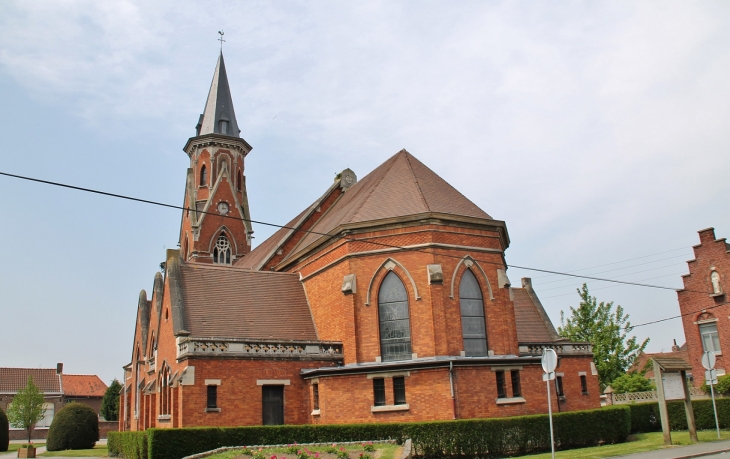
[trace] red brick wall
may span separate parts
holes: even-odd
[[[718,355],[716,367],[730,373],[730,350],[730,305],[725,304],[730,298],[728,294],[720,296],[712,296],[712,284],[709,276],[713,270],[718,272],[723,292],[730,292],[730,254],[727,250],[725,239],[716,240],[714,230],[710,228],[699,232],[700,244],[693,247],[695,259],[688,262],[689,275],[683,276],[684,289],[677,293],[681,312],[690,362],[693,368],[694,384],[698,386],[704,383],[704,369],[701,364],[701,357],[704,350],[700,338],[699,327],[697,323],[704,310],[708,315],[701,319],[714,318],[716,322],[722,355]]]
[[[332,362],[316,361],[266,360],[253,359],[249,360],[199,359],[187,361],[187,364],[195,367],[195,384],[191,386],[180,386],[181,421],[179,427],[207,426],[262,425],[262,386],[257,385],[257,380],[290,380],[290,385],[284,386],[284,419],[286,424],[302,424],[310,422],[310,401],[308,384],[300,377],[300,370],[304,368],[315,368],[332,365]],[[206,379],[220,379],[221,383],[217,390],[217,399],[221,412],[206,412],[207,394]]]

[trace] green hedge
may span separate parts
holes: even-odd
[[[148,453],[147,445],[148,443],[146,431],[132,432],[124,432],[110,431],[107,435],[107,443],[109,455],[115,457],[123,457],[127,459],[147,459]]]
[[[531,453],[550,450],[548,415],[533,415],[520,417],[411,423],[385,423],[373,424],[262,426],[210,428],[149,429],[145,432],[110,432],[108,446],[110,455],[134,459],[175,459],[225,446],[238,446],[264,444],[315,443],[392,439],[401,443],[407,438],[412,438],[415,455],[427,457],[439,457],[457,455],[491,457]],[[631,430],[631,411],[626,405],[601,409],[554,414],[555,441],[559,450],[625,441]],[[145,455],[144,444],[148,448]]]
[[[64,406],[54,417],[48,432],[46,443],[46,449],[49,451],[54,451],[84,449],[91,449],[99,439],[98,417],[95,411],[88,405],[76,402],[72,402]]]
[[[4,411],[0,407],[0,452],[7,451],[9,446],[9,424],[8,419]]]
[[[631,408],[631,429],[632,433],[662,431],[658,403],[646,403],[625,405]],[[706,399],[702,400],[692,400],[696,426],[698,430],[715,429],[715,419],[711,400]],[[687,430],[687,420],[683,401],[667,402],[670,430]],[[716,399],[719,424],[721,428],[730,428],[730,398],[726,399]]]

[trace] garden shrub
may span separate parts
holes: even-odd
[[[112,431],[108,433],[107,444],[109,456],[114,457],[123,457],[127,459],[147,459],[147,435],[145,431],[138,431],[116,432]]]
[[[658,403],[651,402],[647,403],[625,405],[631,408],[631,433],[662,431]],[[715,419],[711,400],[693,400],[692,403],[696,426],[697,430],[715,429]],[[687,420],[683,401],[669,401],[667,405],[668,416],[671,430],[687,430]],[[730,428],[730,399],[716,399],[718,415],[718,421],[721,428]]]
[[[9,424],[7,416],[4,411],[0,407],[0,452],[7,451],[9,446]]]
[[[55,416],[49,429],[47,438],[46,447],[48,451],[55,451],[71,449],[91,449],[99,439],[98,417],[94,410],[87,405],[80,403],[72,402],[62,408]]]
[[[175,459],[225,446],[306,443],[324,443],[371,440],[395,440],[401,444],[407,437],[412,439],[415,454],[419,456],[438,457],[457,455],[487,457],[523,454],[550,450],[548,415],[519,416],[521,417],[409,423],[393,423],[338,425],[299,425],[232,427],[214,428],[210,427],[168,429],[147,429],[146,434],[148,458],[144,454],[140,445],[144,440],[138,432],[109,433],[109,455],[121,455],[128,459]],[[631,411],[626,405],[599,409],[555,414],[553,418],[556,444],[559,449],[565,449],[625,441],[631,430]]]

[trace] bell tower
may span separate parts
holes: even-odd
[[[204,110],[197,123],[195,136],[189,139],[184,148],[190,160],[190,166],[187,171],[184,205],[188,210],[183,210],[180,237],[181,255],[184,261],[230,265],[250,252],[252,231],[246,190],[244,170],[245,158],[252,148],[240,135],[230,92],[222,51],[218,59]]]

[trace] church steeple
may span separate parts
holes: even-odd
[[[222,51],[219,56],[203,114],[201,114],[196,129],[196,136],[214,133],[235,137],[240,137],[240,130],[237,123],[228,81],[224,60]]]
[[[252,234],[244,171],[245,156],[253,149],[241,136],[235,114],[222,52],[218,59],[204,111],[200,116],[195,136],[189,139],[184,149],[191,161],[187,174],[184,203],[187,210],[183,212],[180,237],[181,254],[184,261],[231,265],[250,251]]]

